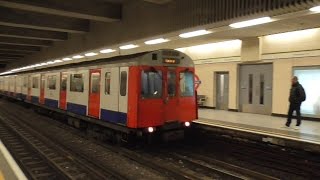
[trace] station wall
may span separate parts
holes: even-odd
[[[293,75],[293,69],[297,67],[313,67],[320,66],[320,44],[318,43],[320,40],[320,28],[294,32],[282,34],[259,37],[259,47],[255,48],[260,50],[260,57],[262,58],[257,61],[250,62],[250,64],[256,64],[269,62],[273,64],[273,75],[272,104],[272,114],[278,114],[285,115],[287,112],[289,103],[288,99],[291,83],[291,79]],[[196,66],[196,73],[202,82],[198,90],[198,94],[205,95],[207,96],[207,100],[203,106],[215,108],[216,106],[215,72],[229,72],[229,100],[228,108],[232,110],[239,110],[239,65],[241,64],[248,63],[245,58],[241,57],[241,52],[245,51],[241,46],[223,47],[223,50],[218,53],[216,49],[207,49],[200,59],[198,53],[194,51],[193,47],[183,48],[184,52],[194,58]],[[228,61],[228,57],[236,57],[240,56],[239,60]]]

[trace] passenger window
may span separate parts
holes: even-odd
[[[61,82],[61,89],[60,87],[61,91],[66,91],[67,87],[67,75],[62,75]]]
[[[91,73],[91,93],[99,93],[100,91],[100,73],[96,72],[98,73]]]
[[[111,91],[110,93],[111,87],[111,72],[106,72],[105,77],[105,94],[110,95]]]
[[[47,88],[51,90],[56,90],[56,75],[50,75],[52,76],[48,76]]]
[[[180,75],[180,88],[181,96],[184,97],[193,96],[194,94],[194,76],[192,72],[181,72]]]
[[[73,92],[83,92],[84,90],[84,83],[83,74],[71,74],[70,77],[70,91]]]
[[[37,77],[33,77],[32,80],[32,88],[38,89],[39,87],[39,78]]]
[[[153,72],[151,71],[142,71],[141,76],[141,96],[145,98],[160,98],[162,95],[162,88],[163,90],[162,83],[162,72],[160,71]]]
[[[172,72],[172,71],[168,73],[168,95],[172,97],[176,95],[176,76],[175,72]]]
[[[127,73],[126,71],[122,71],[120,77],[121,75],[120,80],[120,95],[122,96],[126,96],[127,82]]]

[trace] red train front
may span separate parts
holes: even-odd
[[[141,59],[138,66],[131,66],[129,69],[129,87],[128,110],[128,127],[133,128],[145,128],[145,132],[152,133],[156,131],[168,132],[176,130],[180,130],[184,128],[189,127],[191,122],[196,119],[196,102],[194,86],[194,65],[192,60],[186,55],[180,52],[171,50],[164,50],[160,51],[157,51]]]

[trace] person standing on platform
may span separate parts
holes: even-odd
[[[291,122],[292,118],[293,112],[296,111],[296,115],[297,121],[296,125],[294,129],[299,130],[299,128],[301,124],[301,117],[300,108],[303,101],[305,101],[306,97],[306,95],[304,89],[300,83],[299,84],[298,77],[296,76],[294,76],[291,81],[292,81],[292,85],[290,91],[289,102],[290,102],[287,119],[286,126],[284,127],[290,127]]]

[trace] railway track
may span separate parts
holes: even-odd
[[[111,154],[124,157],[128,163],[130,161],[137,166],[146,168],[141,168],[142,173],[146,169],[154,173],[158,178],[171,179],[278,179],[279,176],[273,177],[273,174],[266,175],[265,173],[261,173],[255,168],[242,168],[247,166],[236,165],[227,161],[219,160],[217,158],[211,157],[208,151],[194,151],[195,147],[190,146],[184,147],[175,146],[170,148],[157,146],[155,150],[151,148],[126,148],[117,146],[94,139],[88,137],[85,132],[73,128],[61,122],[34,113],[20,106],[11,104],[19,111],[26,113],[25,118],[34,119],[31,121],[22,120],[17,114],[13,115],[9,107],[2,107],[6,116],[17,118],[18,121],[22,121],[30,126],[34,126],[34,129],[48,138],[52,141],[69,150],[80,149],[84,147],[90,147],[85,150],[75,152],[74,156],[79,156],[85,159],[95,160],[95,164],[106,169],[115,169],[109,165],[115,162],[122,165],[121,161],[115,160],[108,163],[109,159],[105,157]],[[237,151],[232,151],[238,159],[244,159],[243,155],[249,157],[249,153],[259,153],[254,147],[250,147],[247,154],[241,150]],[[123,178],[132,179],[138,177],[142,177],[141,174],[135,174],[129,175],[123,174]],[[253,164],[253,160],[247,159],[245,160]],[[240,149],[246,147],[239,144]],[[99,151],[101,155],[94,155]],[[41,129],[41,127],[47,127],[48,129]],[[273,154],[268,154],[269,159]],[[257,167],[262,165],[256,163]],[[227,142],[218,142],[222,144]],[[77,146],[72,144],[78,143]],[[63,139],[63,143],[60,142]]]

